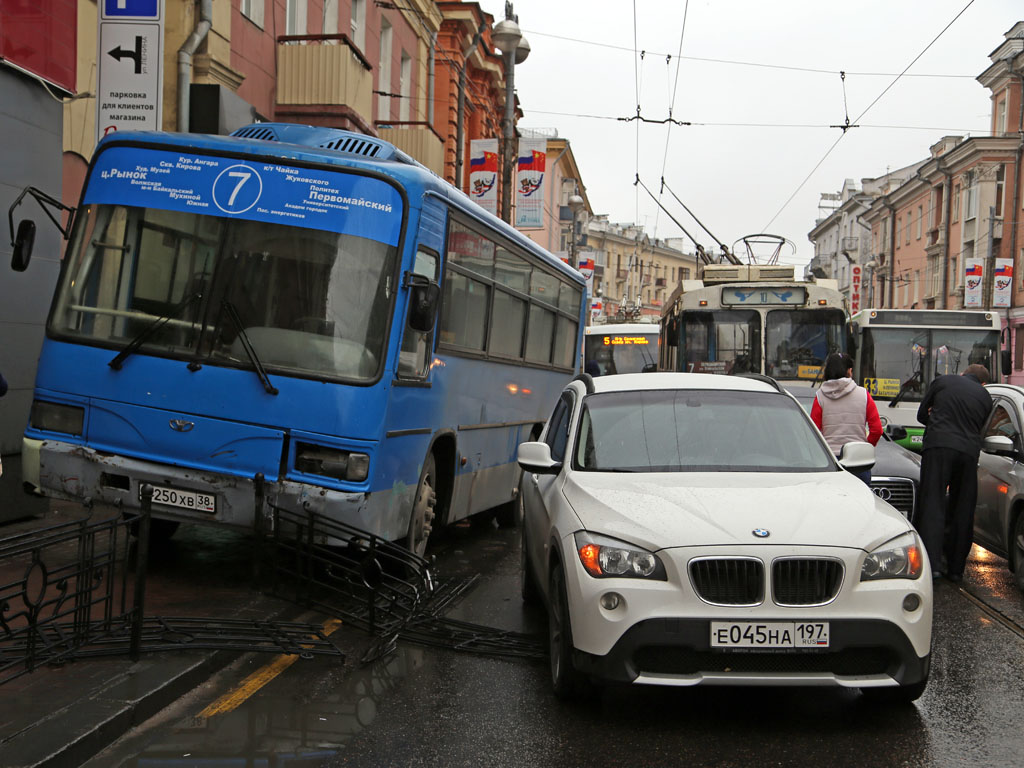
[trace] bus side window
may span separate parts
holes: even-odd
[[[399,353],[397,375],[401,378],[421,379],[426,377],[433,344],[433,331],[425,332],[416,331],[406,321],[401,349]],[[416,254],[412,272],[436,282],[438,275],[438,255],[421,248]]]

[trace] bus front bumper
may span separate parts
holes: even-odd
[[[251,530],[259,523],[268,532],[274,506],[296,512],[318,513],[337,521],[386,537],[393,531],[373,530],[386,527],[378,516],[371,514],[365,493],[345,492],[285,480],[269,479],[264,481],[261,488],[255,479],[152,462],[99,452],[84,446],[49,440],[37,440],[24,437],[22,453],[23,479],[27,489],[54,498],[76,501],[84,504],[103,503],[130,510],[141,510],[141,489],[143,485],[175,491],[184,500],[200,496],[213,497],[213,511],[153,502],[152,512],[155,517],[171,520],[207,523]]]

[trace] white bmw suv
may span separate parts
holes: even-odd
[[[649,373],[599,377],[579,376],[565,388],[539,441],[520,444],[524,600],[542,599],[548,608],[552,685],[558,696],[574,695],[586,681],[674,685],[830,685],[860,688],[867,696],[911,702],[923,693],[928,679],[932,620],[932,578],[923,544],[907,519],[846,470],[872,466],[875,454],[870,443],[848,443],[838,463],[801,406],[770,378],[678,373]]]

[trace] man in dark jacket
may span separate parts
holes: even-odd
[[[921,516],[918,529],[928,553],[934,576],[945,575],[955,583],[961,580],[973,539],[973,523],[977,494],[977,466],[982,443],[982,430],[992,408],[992,398],[983,385],[989,382],[989,372],[983,365],[971,364],[961,376],[941,375],[932,381],[918,410],[917,420],[925,426],[921,472]]]

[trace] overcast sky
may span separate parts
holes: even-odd
[[[658,197],[663,176],[668,187],[659,198],[670,214],[710,252],[716,244],[670,194],[674,194],[729,248],[745,234],[768,232],[789,238],[797,249],[783,248],[781,260],[803,266],[814,253],[806,235],[819,217],[820,193],[840,191],[844,180],[876,177],[929,156],[929,146],[945,135],[988,135],[990,95],[975,79],[990,63],[988,56],[1024,13],[1022,0],[863,0],[854,4],[817,0],[622,0],[602,4],[587,0],[514,0],[514,10],[531,47],[529,58],[516,68],[515,83],[524,115],[521,128],[554,128],[571,143],[593,211],[619,223],[638,222],[660,238],[685,235],[635,181],[636,175]],[[497,20],[504,18],[504,0],[479,0]],[[671,117],[692,126],[617,120],[636,116],[638,103],[642,118],[659,121]],[[830,126],[847,123],[861,125],[844,132]]]

